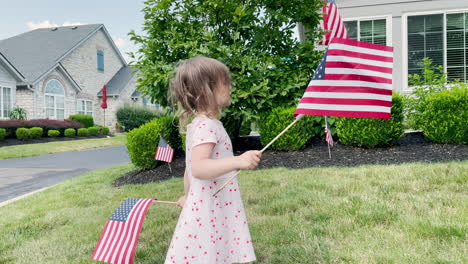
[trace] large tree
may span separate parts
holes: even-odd
[[[321,15],[317,11],[322,4],[320,0],[200,0],[146,0],[143,12],[145,19],[142,36],[131,31],[131,39],[139,46],[139,50],[133,54],[134,64],[140,71],[138,88],[142,93],[163,106],[168,106],[168,88],[175,64],[181,60],[200,55],[215,58],[225,63],[231,71],[233,82],[231,106],[225,110],[226,114],[223,122],[237,125],[242,118],[252,119],[276,106],[294,105],[301,96],[312,75],[320,56],[320,52],[314,49],[313,41],[320,33],[315,30],[309,30],[306,41],[301,42],[294,38],[293,30],[297,23],[302,23],[306,28],[316,29]]]

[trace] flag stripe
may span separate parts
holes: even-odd
[[[344,111],[324,110],[308,109],[304,109],[298,108],[295,113],[295,115],[302,114],[308,115],[327,116],[348,117],[369,118],[390,119],[391,116],[390,113],[376,112],[366,112]]]
[[[100,255],[98,258],[100,260],[105,260],[111,247],[111,243],[113,242],[116,231],[118,228],[118,223],[117,223],[114,221],[110,221],[111,223],[110,232],[109,234],[104,241],[105,243]]]
[[[121,232],[123,228],[125,223],[118,221],[112,221],[115,225],[115,229],[112,230],[113,235],[109,240],[110,243],[109,244],[102,258],[105,261],[110,260],[111,257],[115,247],[116,242],[119,241]]]
[[[361,105],[376,106],[380,106],[391,107],[392,102],[390,101],[377,100],[357,99],[348,99],[326,98],[315,98],[307,97],[309,98],[304,98],[301,100],[301,104],[305,103],[316,104],[327,104],[348,105]]]
[[[348,46],[352,46],[365,48],[370,49],[384,51],[393,53],[394,49],[393,47],[377,44],[370,43],[356,40],[346,39],[334,39],[332,44],[331,44],[330,43],[330,48],[334,48],[331,45],[333,44],[334,45],[343,44]],[[388,56],[392,56],[394,55],[390,55]]]
[[[390,79],[378,77],[364,75],[360,75],[345,73],[341,73],[343,74],[326,74],[325,78],[328,80],[343,80],[356,81],[371,82],[381,84],[392,84],[392,80]]]
[[[361,69],[347,68],[329,68],[328,65],[325,71],[326,74],[351,74],[355,75],[374,76],[389,79],[391,84],[392,77],[392,74],[382,73],[377,71]]]
[[[360,57],[364,56],[370,59],[379,60],[389,62],[393,62],[393,53],[391,52],[362,47],[355,46],[351,45],[340,44],[332,43],[330,47],[329,55],[344,55],[354,57]]]
[[[312,85],[314,86],[309,86],[306,91],[307,92],[319,92],[342,93],[359,93],[363,94],[358,96],[365,96],[365,94],[387,95],[390,97],[386,97],[386,98],[391,100],[392,90],[382,89],[364,87],[354,86],[322,86]],[[351,95],[345,95],[348,96],[353,96]],[[343,98],[348,98],[346,97],[340,97]],[[364,99],[368,99],[370,98],[366,98]]]
[[[307,109],[327,110],[342,111],[368,112],[377,112],[390,113],[390,108],[388,107],[379,106],[359,105],[341,105],[333,104],[335,105],[327,104],[318,104],[300,103],[298,107],[300,108]]]
[[[125,253],[124,258],[124,263],[132,263],[133,258],[138,240],[139,236],[138,235],[140,232],[142,227],[144,216],[146,214],[149,207],[152,202],[152,200],[147,200],[143,209],[138,218],[138,222],[136,228],[136,232],[133,233],[133,236],[131,241],[130,242],[130,246],[128,247],[129,251]]]
[[[361,93],[343,93],[321,92],[306,92],[301,100],[301,101],[306,98],[312,97],[321,98],[327,98],[346,99],[346,98],[353,99],[363,99],[378,100],[391,101],[393,96],[375,94]]]
[[[333,55],[327,57],[327,62],[344,62],[351,63],[364,64],[378,66],[378,67],[393,68],[393,63],[391,62],[387,62],[375,61],[362,58],[349,57],[345,56],[333,56]]]
[[[365,64],[357,63],[337,62],[331,62],[331,61],[326,63],[326,69],[327,71],[334,68],[348,68],[357,69],[368,70],[370,71],[383,73],[392,74],[392,68],[374,66],[374,65]]]
[[[101,242],[104,241],[107,236],[109,232],[109,230],[108,228],[111,223],[109,221],[107,222],[106,223],[104,229],[98,242],[99,247],[96,247],[93,252],[91,258],[94,258],[99,254],[102,247],[102,246]]]
[[[349,87],[353,87],[351,86],[360,87],[374,88],[381,89],[392,90],[392,85],[386,84],[377,83],[360,81],[351,81],[331,80],[312,80],[309,86],[311,85],[324,86],[330,86]]]

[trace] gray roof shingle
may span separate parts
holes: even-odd
[[[53,28],[38,29],[31,31],[6,39],[0,41],[0,53],[8,59],[18,70],[25,77],[27,81],[32,83],[53,67],[58,62],[60,58],[91,34],[103,26],[102,24],[92,24],[88,25],[59,27],[54,30]]]
[[[136,69],[131,67],[132,66],[123,66],[112,78],[106,85],[107,90],[107,94],[108,96],[119,95],[122,91],[127,85],[134,76],[136,74],[137,70]],[[102,91],[98,92],[98,96],[102,96]]]

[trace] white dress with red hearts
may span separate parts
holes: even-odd
[[[165,264],[190,264],[241,263],[251,262],[256,260],[243,204],[237,179],[232,180],[217,196],[213,197],[214,192],[235,172],[228,173],[212,180],[203,180],[192,177],[191,170],[191,149],[197,145],[205,143],[215,143],[211,158],[216,159],[228,158],[233,156],[231,141],[222,124],[219,120],[209,118],[205,116],[198,116],[187,126],[186,149],[186,164],[190,182],[190,189],[180,216],[166,257]]]

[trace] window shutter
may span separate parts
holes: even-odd
[[[97,52],[97,69],[100,71],[104,71],[104,55],[103,51],[99,50]]]
[[[466,45],[467,38],[467,34],[466,21],[467,14],[461,13],[459,14],[447,14],[447,75],[450,80],[455,80],[466,81],[467,73],[467,43]]]

